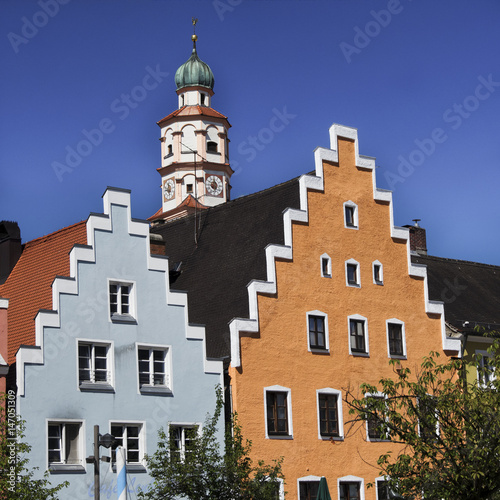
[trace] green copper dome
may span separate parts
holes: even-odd
[[[199,59],[196,50],[196,42],[194,39],[193,50],[191,56],[185,63],[178,68],[175,75],[175,82],[178,90],[185,87],[198,86],[206,87],[212,89],[213,89],[214,83],[214,76],[209,66],[204,62]]]

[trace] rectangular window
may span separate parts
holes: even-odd
[[[432,396],[428,395],[424,397],[420,397],[418,401],[419,419],[419,432],[420,436],[424,442],[434,442],[437,440],[438,432],[437,403],[436,399]]]
[[[104,344],[78,342],[78,349],[79,377],[79,385],[83,386],[91,384],[100,385],[112,385],[110,354],[110,344]]]
[[[109,287],[109,293],[110,313],[111,317],[116,316],[132,316],[133,314],[131,300],[132,288],[132,284],[127,284],[114,282],[110,282]]]
[[[111,434],[115,437],[115,441],[112,446],[112,460],[113,464],[116,464],[116,447],[121,446],[125,448],[126,458],[126,463],[133,465],[142,465],[142,461],[144,453],[141,447],[141,438],[142,424],[111,424]]]
[[[322,276],[325,277],[331,277],[330,264],[330,259],[326,258],[328,257],[323,257],[321,260],[322,272]]]
[[[48,460],[49,466],[60,465],[82,465],[82,460],[80,446],[80,432],[82,424],[80,423],[49,422],[48,427]]]
[[[395,323],[388,323],[389,348],[390,355],[399,356],[404,356],[403,344],[403,340],[402,325]]]
[[[382,266],[379,264],[374,264],[373,266],[374,280],[376,284],[382,284],[383,281],[382,276]]]
[[[476,351],[477,366],[478,380],[479,384],[483,387],[489,387],[494,380],[496,379],[494,367],[491,362],[490,354],[486,351]]]
[[[288,422],[287,392],[280,392],[266,391],[266,404],[268,432],[269,435],[289,435]]]
[[[384,416],[378,407],[385,398],[382,396],[367,396],[367,409],[371,411],[372,414],[367,418],[367,432],[369,440],[389,440],[389,433],[384,421]]]
[[[187,184],[186,187],[186,193],[193,193],[193,184]]]
[[[355,207],[346,205],[345,208],[345,222],[346,226],[351,227],[356,227],[355,220]]]
[[[349,285],[357,285],[358,283],[358,274],[357,270],[358,266],[355,264],[347,264],[346,268],[347,270],[347,281]]]
[[[351,352],[356,353],[366,353],[365,330],[365,320],[350,319],[350,342]]]
[[[326,349],[325,324],[325,318],[321,316],[308,315],[309,323],[309,343],[311,349]]]
[[[140,347],[138,350],[138,360],[139,382],[141,388],[144,386],[161,386],[165,387],[169,385],[167,366],[167,357],[168,349],[152,348]]]
[[[198,431],[198,426],[186,426],[170,425],[169,432],[170,452],[172,459],[184,462],[189,453],[193,448],[193,443]]]
[[[360,488],[358,482],[340,482],[339,484],[340,496],[340,500],[360,500]]]
[[[319,393],[318,397],[319,407],[320,433],[321,436],[332,436],[339,437],[338,407],[338,396],[334,394]]]
[[[318,492],[319,485],[319,481],[299,481],[299,500],[316,500]]]

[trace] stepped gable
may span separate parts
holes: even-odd
[[[252,279],[266,280],[266,261],[265,248],[270,244],[284,244],[283,212],[286,208],[299,208],[299,184],[297,178],[254,194],[205,210],[200,213],[153,227],[150,232],[161,234],[166,242],[166,254],[170,261],[172,289],[188,290],[189,318],[191,322],[206,325],[207,353],[208,358],[229,357],[230,347],[228,322],[235,317],[248,319],[249,309],[247,285]],[[195,221],[197,228],[197,245],[195,241]]]
[[[85,245],[87,241],[86,225],[83,221],[26,243],[20,258],[6,281],[0,288],[0,296],[9,299],[8,314],[9,337],[8,342],[8,364],[14,364],[16,353],[20,345],[35,345],[35,325],[34,318],[40,309],[52,310],[52,284],[56,275],[68,276],[70,271],[70,264],[69,253],[75,244]]]
[[[412,256],[412,262],[427,266],[430,299],[444,302],[446,322],[462,332],[472,333],[477,325],[488,330],[500,330],[500,266],[496,266],[466,261],[443,258],[432,256],[422,256]]]

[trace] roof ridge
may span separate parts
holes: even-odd
[[[62,228],[53,232],[39,237],[29,241],[25,243],[25,248],[30,248],[38,244],[53,238],[64,232],[74,228],[79,225],[83,224],[87,221],[83,220]]]
[[[419,255],[414,257],[419,258],[428,258],[436,260],[452,262],[464,264],[491,268],[495,268],[500,270],[500,266],[498,265],[484,263],[459,259],[456,259],[436,256],[428,255]]]

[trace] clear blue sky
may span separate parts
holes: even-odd
[[[500,3],[496,0],[233,0],[0,0],[0,53],[2,61],[0,143],[0,219],[17,220],[25,242],[86,218],[90,212],[102,212],[101,196],[107,185],[132,189],[133,217],[148,218],[161,204],[159,129],[155,123],[177,107],[174,73],[191,53],[192,16],[198,17],[198,55],[211,66],[215,76],[213,107],[229,117],[233,175],[233,198],[266,188],[314,169],[313,149],[329,146],[328,129],[333,122],[358,128],[360,153],[376,157],[378,187],[394,189],[395,224],[404,225],[419,217],[426,229],[430,254],[500,265],[500,126]],[[92,135],[95,144],[72,170],[56,176],[53,163],[65,164],[69,148],[76,149],[88,133],[104,122],[107,133]],[[264,131],[277,111],[288,115],[287,124],[272,137]],[[257,147],[250,146],[248,136],[261,137]],[[143,80],[152,71],[156,77]]]

